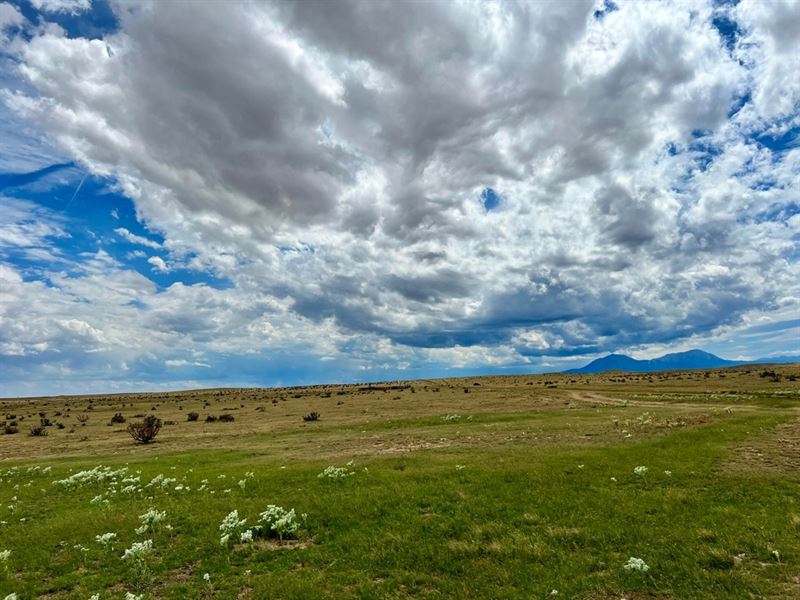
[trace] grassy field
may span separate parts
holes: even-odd
[[[213,390],[173,393],[0,400],[0,514],[0,598],[144,598],[579,598],[590,599],[799,598],[800,587],[800,364],[693,372],[646,374],[515,376],[282,389]],[[125,427],[151,413],[165,422],[154,444],[134,444]],[[270,505],[296,511],[278,522],[268,513]],[[29,431],[46,419],[46,436],[30,436]],[[232,415],[232,422],[206,422],[208,416]],[[315,423],[301,418],[313,410],[322,415]],[[127,422],[110,424],[118,412]],[[3,435],[5,425],[19,431]]]

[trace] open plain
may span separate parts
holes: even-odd
[[[1,400],[0,422],[9,433],[0,432],[0,599],[14,592],[18,598],[581,598],[586,599],[797,598],[800,588],[800,364],[695,371],[634,374],[505,376],[275,389],[218,389],[181,392]],[[152,444],[135,443],[126,427],[153,413],[164,425]],[[38,425],[47,435],[30,435]],[[316,422],[302,417],[319,412]]]

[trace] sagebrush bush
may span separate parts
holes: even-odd
[[[162,426],[162,421],[154,415],[148,415],[140,422],[129,423],[127,430],[134,440],[145,444],[152,442],[159,432]]]
[[[47,436],[48,432],[44,425],[40,425],[36,426],[31,426],[29,435],[35,437],[40,437]]]
[[[117,412],[112,416],[110,420],[112,424],[125,423],[126,419],[121,413]]]
[[[233,415],[226,413],[219,416],[218,419],[221,422],[232,422],[236,419]]]
[[[313,411],[303,416],[303,420],[307,422],[311,422],[320,420],[321,414],[315,411]]]
[[[4,432],[6,435],[10,435],[18,433],[19,429],[16,425],[14,425],[8,424],[4,426]]]
[[[194,421],[198,421],[199,417],[199,413],[195,412],[191,412],[187,414],[187,421],[194,422]]]

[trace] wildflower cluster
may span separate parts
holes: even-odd
[[[281,541],[286,538],[290,538],[297,534],[300,524],[294,509],[288,510],[276,505],[269,505],[265,511],[260,514],[260,522],[263,528],[261,531],[266,535],[272,534],[278,537]]]
[[[455,422],[460,420],[461,419],[461,415],[457,414],[448,414],[441,417],[441,420],[447,422]]]
[[[634,557],[630,557],[623,567],[626,571],[647,572],[650,568],[643,559]]]
[[[267,537],[278,538],[281,542],[286,539],[295,538],[302,523],[294,509],[288,509],[275,505],[269,505],[260,515],[259,523],[250,528],[245,529],[246,519],[239,517],[238,509],[230,512],[223,520],[219,528],[221,533],[220,542],[221,546],[228,546],[232,538],[240,543],[248,543],[259,537]],[[302,515],[302,519],[306,519],[306,515]]]
[[[112,532],[107,533],[98,535],[95,538],[96,542],[101,545],[106,546],[112,545],[117,538],[117,534]]]
[[[345,478],[350,476],[355,475],[355,471],[350,470],[349,468],[345,467],[327,466],[318,476],[318,478],[338,479]]]
[[[145,513],[139,516],[141,526],[136,529],[136,533],[140,535],[150,531],[152,532],[156,530],[158,525],[166,518],[166,511],[158,511],[152,508]]]
[[[122,559],[127,560],[142,561],[149,555],[152,550],[153,544],[152,540],[149,539],[142,542],[134,542],[131,547],[125,550]]]
[[[634,472],[636,475],[643,476],[648,470],[649,469],[645,466],[640,465],[634,468]]]
[[[159,487],[163,489],[168,489],[172,486],[178,482],[176,478],[167,477],[162,474],[158,474],[145,486],[146,488]]]
[[[238,510],[234,510],[225,517],[219,527],[221,533],[220,542],[221,546],[227,546],[231,538],[236,536],[244,526],[246,522],[246,519],[239,519]]]
[[[53,485],[58,485],[67,488],[74,488],[94,484],[103,484],[109,482],[116,483],[117,479],[125,475],[129,468],[125,467],[116,470],[101,465],[89,470],[84,470],[76,473],[64,479],[53,481]]]

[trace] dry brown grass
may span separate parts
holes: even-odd
[[[271,389],[219,389],[166,393],[146,393],[0,400],[0,423],[15,414],[20,433],[0,436],[0,460],[118,454],[125,455],[226,448],[243,450],[275,446],[284,457],[333,456],[349,454],[402,454],[410,451],[475,445],[591,443],[638,434],[652,434],[669,427],[703,425],[721,411],[761,411],[760,398],[800,399],[800,381],[789,381],[792,375],[800,380],[800,364],[768,367],[781,375],[780,383],[759,376],[763,367],[743,367],[723,370],[636,374],[507,376]],[[119,411],[131,422],[153,413],[164,421],[164,428],[154,444],[142,447],[132,444],[123,425],[110,425],[111,417]],[[775,459],[783,464],[800,456],[800,424],[790,424],[776,433],[778,440],[790,440],[786,448],[780,447]],[[42,414],[65,428],[48,427],[49,436],[38,438],[27,436],[30,425],[38,424]],[[438,418],[449,413],[473,417],[477,421],[452,423],[443,430]],[[561,421],[537,428],[537,415],[562,413]],[[205,423],[206,415],[233,414],[236,421]],[[508,420],[481,425],[480,415],[506,415]],[[319,422],[305,423],[301,417],[314,410],[322,414]],[[200,414],[198,422],[187,422],[189,412]],[[391,421],[405,420],[403,427],[392,428]],[[757,443],[747,456],[758,457]],[[650,422],[636,422],[646,412]],[[86,424],[79,423],[81,414],[89,418]]]

